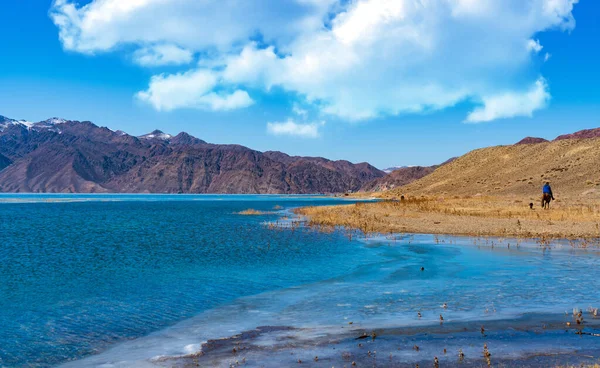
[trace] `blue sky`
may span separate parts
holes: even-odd
[[[0,34],[0,115],[33,121],[54,117],[84,120],[139,136],[157,128],[172,134],[184,131],[212,143],[239,143],[261,151],[278,150],[291,154],[370,162],[380,168],[396,165],[430,165],[484,146],[514,143],[526,135],[553,138],[559,134],[600,126],[600,52],[598,47],[600,2],[583,0],[573,5],[573,0],[488,1],[456,0],[426,9],[414,5],[412,0],[385,1],[289,0],[275,2],[224,0],[202,8],[198,2],[141,0],[136,8],[114,6],[116,0],[73,1],[22,0],[0,2],[3,30]]]

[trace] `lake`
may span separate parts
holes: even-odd
[[[200,351],[202,342],[228,337],[263,326],[288,327],[289,344],[280,348],[282,330],[264,331],[261,349],[248,349],[247,366],[288,366],[303,356],[320,355],[323,366],[345,363],[339,349],[351,350],[358,332],[380,329],[395,332],[368,343],[377,344],[398,362],[432,361],[434,355],[451,362],[461,348],[474,365],[482,363],[481,350],[484,340],[504,358],[518,362],[543,351],[566,355],[572,361],[581,355],[599,358],[600,338],[590,335],[578,335],[563,328],[575,308],[585,311],[585,334],[600,332],[587,308],[600,306],[599,250],[574,249],[560,241],[550,248],[507,240],[479,240],[421,235],[364,238],[350,237],[345,231],[319,232],[302,227],[267,226],[278,221],[284,225],[291,209],[300,206],[344,203],[340,199],[310,196],[131,195],[0,195],[0,367],[41,367],[61,365],[76,367],[135,367],[185,365],[185,355]],[[214,349],[219,358],[209,365],[228,366],[235,361]],[[250,208],[268,213],[257,216],[245,216],[237,213]],[[492,328],[485,335],[478,330],[483,322]],[[442,357],[442,346],[452,349],[451,357]],[[422,347],[419,352],[410,348],[418,342]],[[259,359],[269,354],[269,365]],[[412,332],[398,334],[398,327]]]

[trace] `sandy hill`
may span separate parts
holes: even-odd
[[[422,194],[437,195],[497,195],[536,196],[540,193],[543,182],[550,181],[556,197],[581,197],[600,198],[600,138],[588,139],[563,139],[542,143],[492,147],[475,150],[464,155],[450,163],[439,168],[432,173],[408,185],[388,191],[386,195],[418,195]]]

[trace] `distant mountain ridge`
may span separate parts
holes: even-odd
[[[569,139],[581,139],[600,138],[600,128],[594,128],[592,129],[587,129],[578,131],[574,133],[566,134],[561,135],[555,138],[553,141],[557,141]],[[535,137],[527,137],[516,143],[516,145],[527,144],[533,144],[549,142],[549,140],[543,138]]]
[[[454,157],[438,165],[428,166],[406,166],[398,168],[384,177],[375,179],[365,184],[360,190],[364,192],[373,192],[390,190],[397,187],[407,185],[432,173],[439,167],[448,164],[457,158]]]
[[[211,144],[183,132],[174,136],[157,130],[138,137],[96,125],[88,121],[76,121],[54,118],[35,123],[0,116],[0,192],[102,193],[106,192],[127,193],[223,193],[292,194],[337,193],[358,190],[364,184],[386,174],[367,163],[354,164],[347,161],[333,161],[318,157],[293,157],[280,152],[260,152],[242,146]]]
[[[548,142],[548,140],[543,138],[535,137],[527,137],[514,144],[517,145],[528,144],[532,144],[543,143]]]
[[[570,134],[561,135],[556,138],[555,141],[563,140],[568,139],[583,139],[596,138],[600,138],[600,128],[595,128],[593,129],[589,129],[583,130]]]
[[[419,166],[405,167],[396,169],[384,177],[376,179],[364,185],[361,189],[362,192],[376,192],[389,190],[397,187],[401,187],[432,173],[437,167],[437,165],[427,167]]]

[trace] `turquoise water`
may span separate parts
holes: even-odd
[[[338,333],[352,321],[354,328],[420,327],[438,325],[442,312],[447,323],[513,320],[531,312],[563,316],[574,308],[600,307],[600,259],[597,250],[574,250],[560,243],[545,251],[534,245],[508,246],[507,241],[473,243],[470,239],[445,238],[440,242],[428,235],[351,240],[341,232],[322,234],[304,228],[271,230],[265,223],[279,220],[293,207],[341,202],[326,197],[232,196],[0,196],[0,367],[47,367],[75,360],[69,367],[109,367],[154,366],[163,356],[177,356],[197,352],[205,340],[226,337],[261,326],[291,326],[307,329],[320,336]],[[536,342],[537,350],[555,349],[561,338],[553,335]],[[275,212],[260,216],[242,216],[235,213],[250,208]],[[506,353],[519,355],[518,347],[505,347]],[[288,365],[272,360],[273,366]]]
[[[228,302],[241,296],[313,282],[346,273],[373,256],[358,248],[350,255],[343,238],[304,232],[276,232],[266,229],[261,223],[279,216],[241,216],[234,213],[249,208],[272,210],[277,204],[288,208],[311,203],[325,204],[333,202],[325,198],[304,197],[198,196],[4,196],[0,198],[0,289],[0,366],[50,365],[98,352],[118,342],[144,335]],[[317,265],[328,265],[325,271]]]

